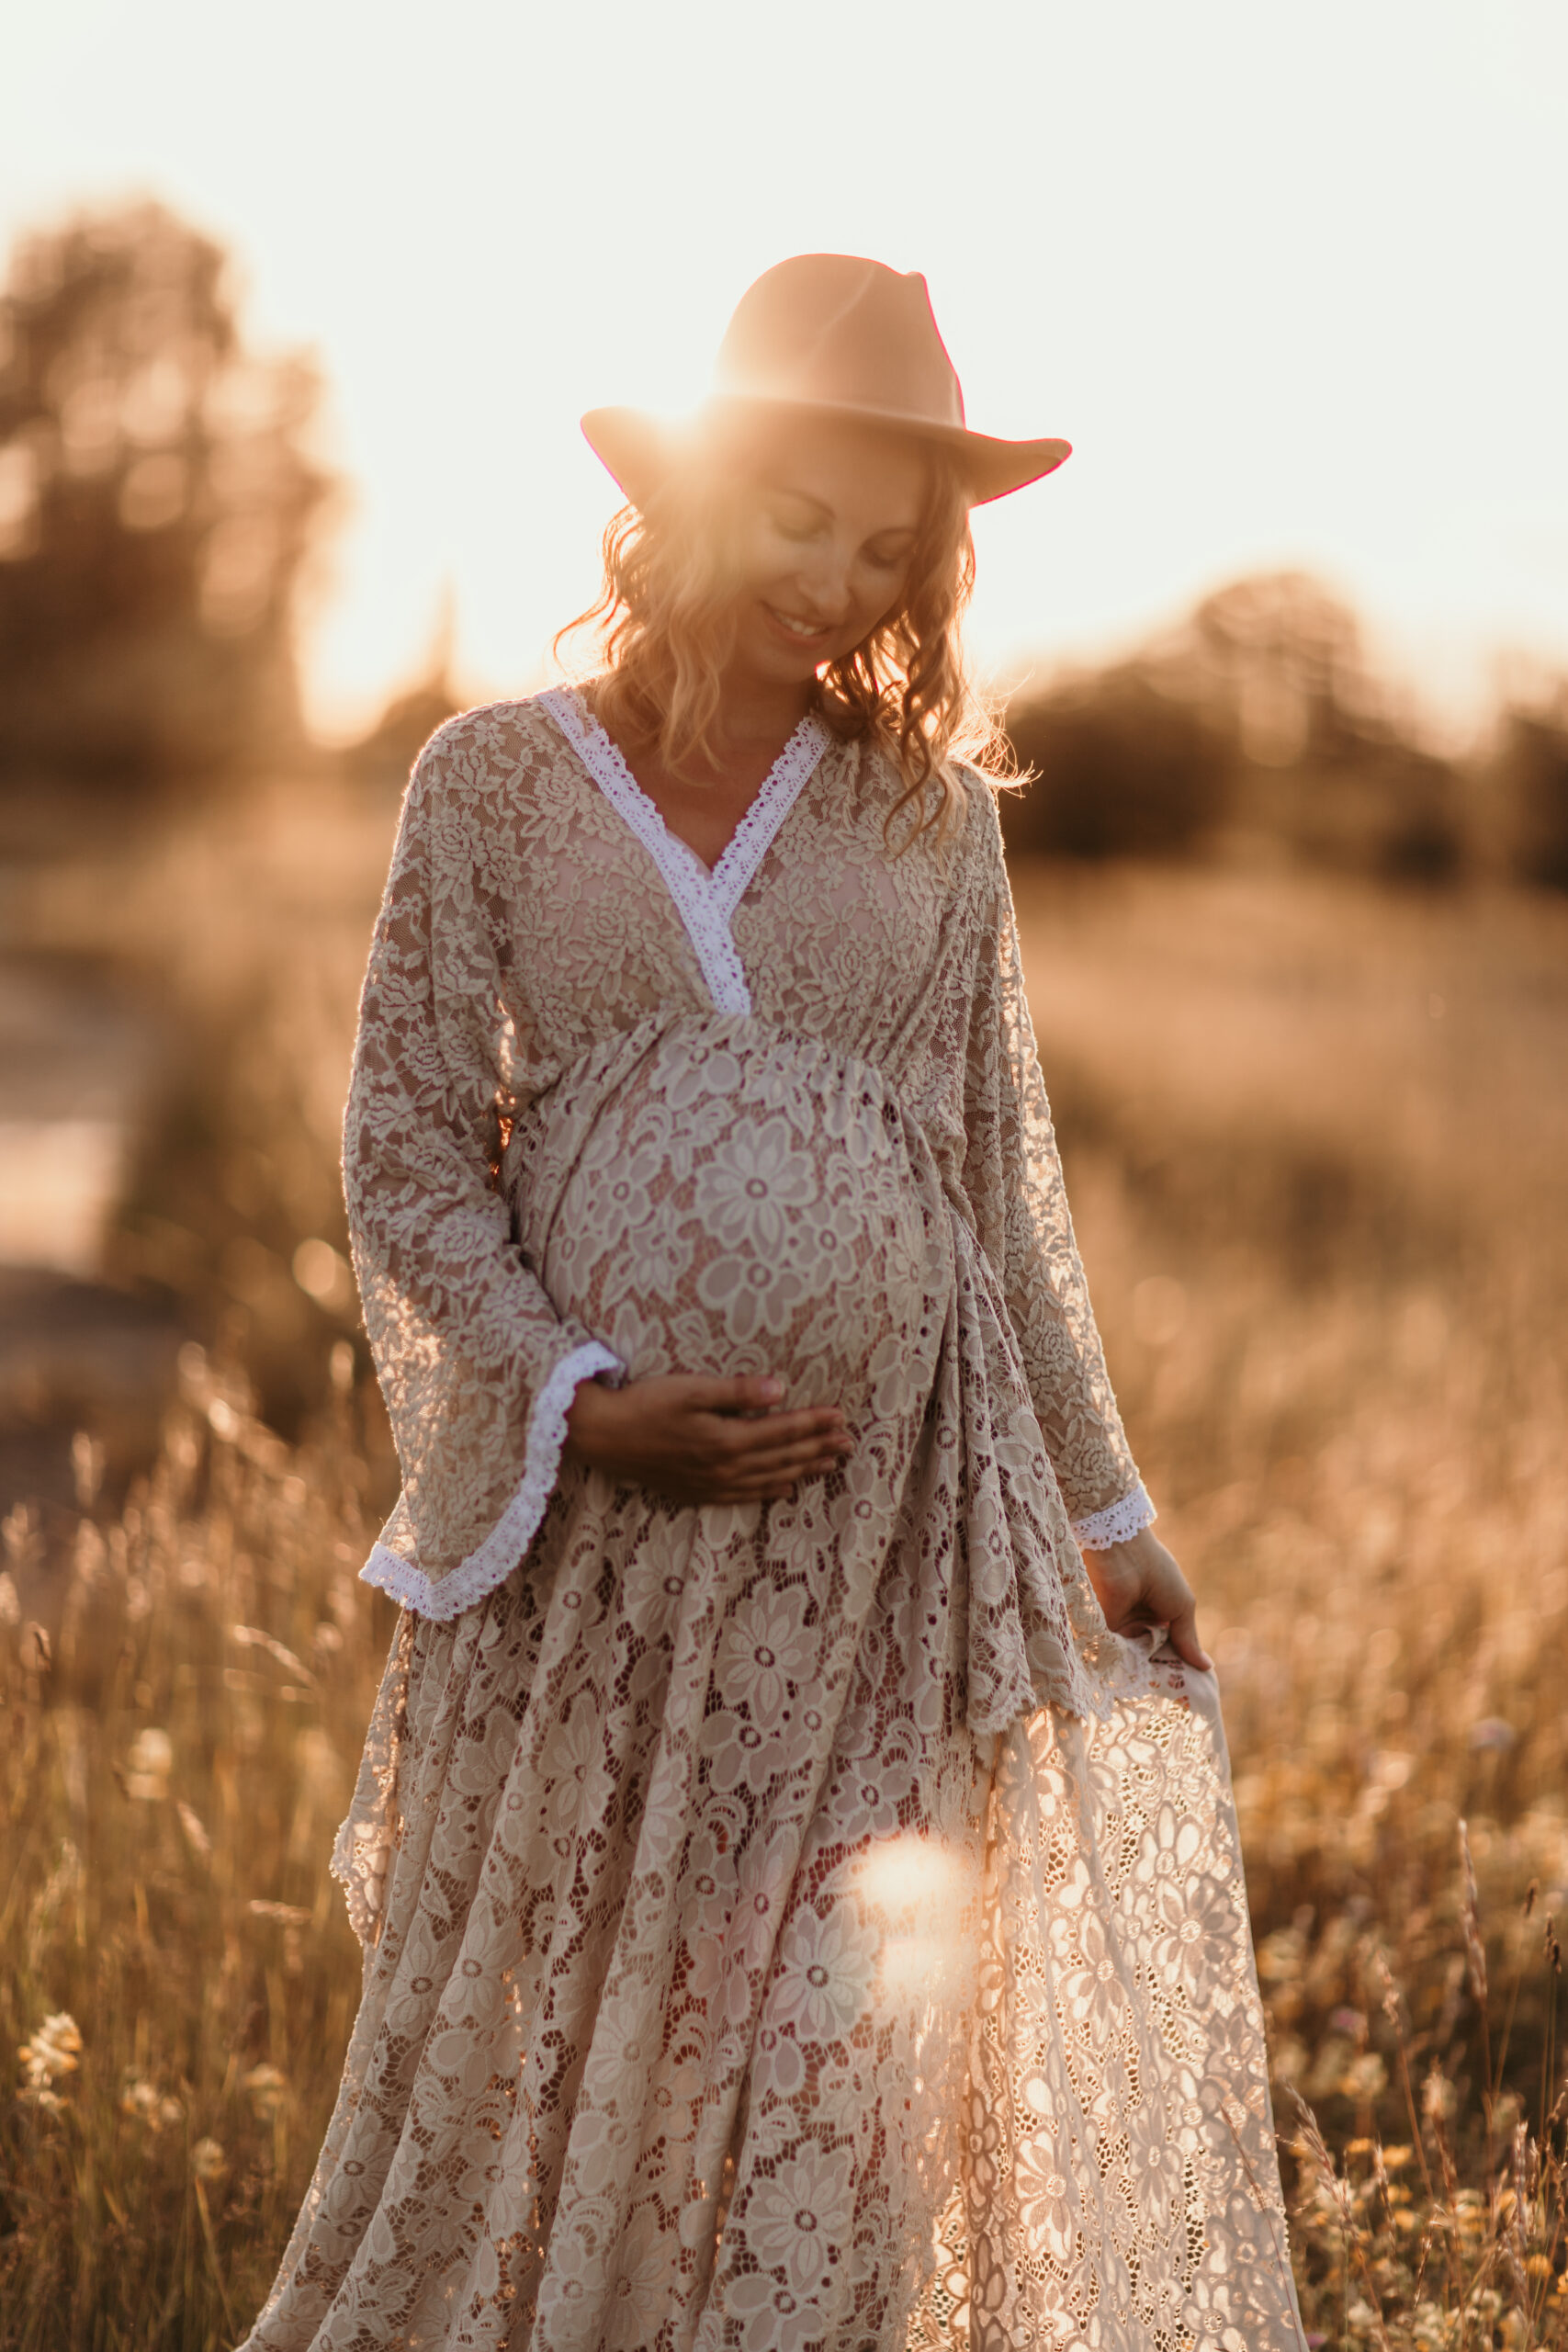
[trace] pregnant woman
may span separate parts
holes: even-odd
[[[365,1949],[365,1991],[332,2126],[254,2352],[468,2346],[540,2352],[840,2352],[1298,2346],[1240,1863],[1215,1692],[1181,1571],[1158,1542],[1118,1417],[1077,1260],[1025,1003],[994,800],[956,648],[973,565],[966,511],[1051,472],[1068,448],[972,434],[919,277],[819,254],[770,270],[735,312],[710,402],[680,431],[620,409],[584,421],[629,503],[607,536],[604,672],[581,687],[468,713],[436,734],[415,769],[369,963],[345,1136],[356,1270],[402,1467],[402,1495],[364,1573],[404,1605],[335,1865]]]

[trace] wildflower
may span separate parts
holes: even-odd
[[[1310,2053],[1300,2040],[1286,2035],[1272,2046],[1270,2070],[1271,2077],[1276,2083],[1290,2086],[1305,2078],[1310,2062]]]
[[[1386,2068],[1381,2056],[1373,2052],[1366,2052],[1354,2059],[1346,2068],[1340,2079],[1339,2088],[1342,2095],[1359,2105],[1367,2105],[1374,2102],[1387,2086]]]
[[[152,2132],[177,2124],[183,2120],[183,2110],[178,2102],[166,2095],[161,2095],[154,2085],[143,2079],[128,2081],[120,2100],[120,2111],[128,2117],[143,2123]]]
[[[190,2157],[192,2174],[199,2183],[209,2183],[221,2177],[227,2168],[227,2159],[221,2144],[212,2137],[203,2137],[195,2143]]]
[[[1435,2063],[1422,2086],[1422,2110],[1433,2123],[1452,2121],[1458,2107],[1453,2086]]]
[[[1304,1960],[1304,1939],[1294,1927],[1275,1930],[1258,1946],[1257,1958],[1258,1973],[1265,1984],[1279,1984],[1290,1982],[1300,1974]]]
[[[76,2069],[83,2044],[80,2031],[70,2013],[61,2012],[51,2015],[17,2052],[25,2075],[19,2099],[47,2114],[60,2114],[65,2103],[53,2086]]]
[[[174,1747],[167,1732],[150,1726],[138,1734],[129,1751],[124,1785],[127,1796],[142,1801],[155,1801],[166,1797],[174,1762]]]
[[[270,2120],[285,2104],[288,2094],[288,2079],[276,2067],[264,2064],[252,2069],[242,2078],[241,2086],[251,2098],[255,2111],[263,2120]]]

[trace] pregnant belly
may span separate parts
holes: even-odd
[[[728,1019],[677,1022],[650,1045],[563,1092],[555,1136],[547,1106],[522,1220],[524,1244],[553,1302],[616,1351],[634,1378],[671,1372],[721,1376],[764,1371],[784,1379],[790,1403],[839,1401],[854,1427],[870,1413],[908,1410],[908,1384],[930,1366],[952,1273],[947,1213],[932,1178],[919,1170],[919,1145],[874,1071],[754,1023]]]

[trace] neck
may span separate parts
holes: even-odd
[[[713,730],[716,743],[741,752],[768,745],[782,746],[804,718],[813,699],[811,683],[780,683],[730,669],[721,678],[720,702]]]

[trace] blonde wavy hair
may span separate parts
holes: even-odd
[[[641,509],[628,505],[611,518],[603,544],[604,582],[599,599],[557,635],[556,653],[581,631],[592,630],[604,666],[593,687],[596,714],[610,734],[630,751],[654,751],[671,771],[695,782],[698,763],[715,765],[710,731],[720,707],[722,673],[733,641],[739,497],[755,441],[719,433],[671,470]],[[889,835],[906,808],[915,811],[900,847],[929,830],[941,839],[951,817],[955,763],[962,761],[1000,782],[1014,773],[1005,737],[969,681],[961,642],[961,622],[973,588],[975,560],[964,481],[954,458],[937,444],[929,445],[922,513],[899,600],[861,643],[818,673],[812,704],[840,741],[877,741],[893,759],[905,787],[886,820]]]

